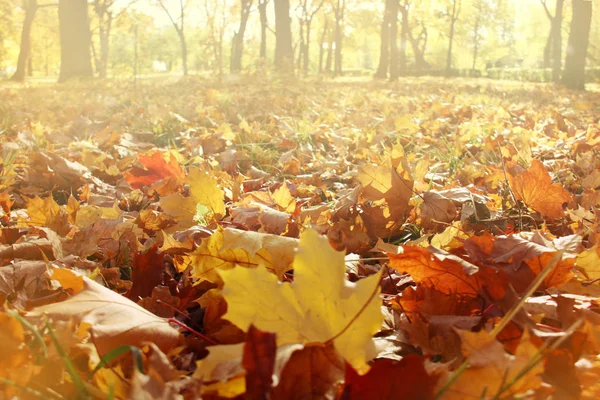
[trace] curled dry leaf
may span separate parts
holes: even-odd
[[[83,277],[83,289],[78,293],[65,301],[35,308],[27,314],[28,319],[45,315],[54,320],[72,320],[77,323],[85,323],[90,325],[89,331],[100,355],[105,354],[111,350],[123,345],[141,346],[144,341],[152,341],[164,351],[171,350],[179,341],[179,332],[170,326],[167,320],[158,317],[124,297],[87,278]]]

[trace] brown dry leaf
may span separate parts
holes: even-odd
[[[211,289],[202,295],[197,301],[204,310],[204,315],[202,323],[205,334],[214,339],[219,343],[224,344],[231,344],[238,343],[244,339],[244,332],[229,321],[222,318],[227,311],[228,306],[221,292],[216,289]]]
[[[138,301],[138,305],[160,317],[167,318],[171,318],[177,316],[181,305],[181,298],[171,295],[169,287],[165,286],[155,286],[152,290],[151,297],[146,297]]]
[[[157,286],[165,284],[165,265],[163,261],[165,253],[159,252],[157,243],[144,253],[135,252],[133,257],[131,278],[133,282],[131,289],[124,295],[134,301],[151,296],[153,289]]]
[[[501,398],[506,398],[539,388],[542,382],[540,375],[545,371],[543,365],[539,363],[521,376],[518,374],[525,369],[538,351],[537,347],[531,342],[529,333],[525,330],[514,357],[504,352],[502,345],[482,330],[480,333],[460,332],[463,339],[463,355],[473,362],[473,366],[464,371],[445,394],[444,399],[456,400],[470,398],[491,397],[497,395]],[[514,384],[508,385],[518,376],[518,380]],[[446,383],[441,380],[439,385]],[[504,392],[499,393],[502,387]]]
[[[131,387],[128,398],[134,400],[151,400],[155,399],[164,400],[180,400],[184,398],[180,393],[185,386],[189,381],[179,380],[180,374],[172,364],[167,356],[153,343],[150,342],[146,344],[147,350],[144,350],[147,357],[148,365],[146,373],[141,373],[135,367],[131,381]]]
[[[179,332],[170,326],[167,321],[154,315],[126,298],[85,277],[83,277],[84,288],[78,293],[65,301],[35,308],[27,314],[28,319],[46,315],[54,320],[72,320],[78,323],[84,322],[90,325],[90,333],[98,351],[102,355],[117,347],[124,345],[140,346],[145,341],[152,341],[164,351],[171,350],[179,341]]]
[[[394,159],[390,156],[380,165],[366,165],[359,167],[358,181],[363,185],[361,196],[370,204],[363,209],[362,218],[369,234],[375,237],[384,237],[394,228],[403,222],[409,201],[412,195],[413,180],[401,165],[401,158]]]
[[[575,255],[581,243],[581,237],[577,235],[572,235],[552,240],[548,239],[541,233],[522,232],[518,234],[496,236],[486,235],[479,237],[472,237],[465,241],[464,249],[474,262],[500,267],[507,273],[513,285],[518,292],[525,290],[531,282],[545,267],[556,254],[558,250],[565,250],[564,254],[548,277],[544,280],[543,287],[547,288],[559,286],[568,282],[573,276],[571,271],[575,262]]]
[[[563,205],[572,200],[571,195],[563,188],[561,184],[552,184],[552,180],[548,172],[540,160],[533,160],[530,168],[526,171],[518,173],[508,173],[508,180],[517,200],[521,200],[528,206],[542,215],[552,220],[564,217]]]
[[[278,385],[274,388],[271,399],[275,400],[330,399],[335,395],[335,384],[344,378],[344,361],[331,345],[325,346],[317,345],[307,345],[293,353],[283,368]]]
[[[47,296],[53,293],[49,291],[50,283],[47,273],[47,266],[45,261],[14,261],[9,264],[0,267],[0,304],[6,301],[13,307],[25,309],[29,307],[29,303],[37,298]]]
[[[429,191],[422,194],[423,200],[419,208],[422,223],[429,226],[438,222],[445,223],[451,223],[457,216],[456,206],[453,200],[445,197],[441,194],[433,191]]]
[[[242,365],[246,371],[246,399],[251,400],[266,400],[270,394],[274,370],[276,354],[276,334],[263,332],[251,326],[248,332],[243,354]]]

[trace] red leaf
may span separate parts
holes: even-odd
[[[185,173],[180,165],[174,157],[171,157],[168,163],[158,150],[150,156],[144,155],[140,155],[138,161],[146,168],[141,168],[137,166],[132,167],[129,171],[125,172],[125,179],[133,189],[140,189],[145,186],[149,186],[158,181],[172,176],[177,180],[183,181]]]
[[[135,253],[133,260],[132,280],[133,282],[131,289],[126,293],[126,297],[137,302],[139,299],[151,296],[155,286],[164,285],[164,272],[165,268],[163,263],[164,253],[158,253],[159,244],[155,244],[145,253]]]
[[[246,400],[256,400],[267,399],[271,390],[272,378],[274,367],[277,346],[276,345],[276,335],[272,333],[263,332],[257,329],[252,325],[248,331],[243,353],[242,366],[247,370],[246,381]]]
[[[399,361],[388,359],[379,359],[375,361],[371,369],[366,375],[360,376],[346,363],[345,389],[340,400],[352,400],[369,399],[390,400],[401,399],[422,400],[433,399],[435,385],[439,377],[429,375],[423,366],[424,357],[416,355],[408,355]]]

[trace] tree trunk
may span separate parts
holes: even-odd
[[[592,11],[592,2],[588,0],[573,0],[573,11],[566,55],[565,66],[562,81],[568,88],[580,90],[585,90],[585,66],[589,41],[589,35],[591,27]]]
[[[401,32],[401,37],[399,55],[399,65],[400,71],[405,71],[407,66],[407,57],[406,53],[408,37],[409,27],[409,6],[406,2],[400,9],[402,17]]]
[[[231,72],[238,72],[242,70],[242,61],[244,40],[245,32],[249,15],[253,0],[241,0],[241,12],[239,29],[235,34],[233,38],[232,49],[232,56],[230,68]]]
[[[552,65],[551,59],[552,47],[552,41],[554,34],[554,25],[551,21],[551,28],[549,33],[547,39],[544,49],[543,62],[543,68],[550,68]]]
[[[309,55],[310,49],[310,45],[311,29],[312,19],[309,19],[306,24],[306,38],[304,56],[304,75],[307,76],[309,71],[309,61],[310,57]]]
[[[337,0],[337,7],[335,11],[336,16],[335,35],[335,42],[336,46],[335,51],[334,76],[341,76],[343,72],[342,69],[342,51],[343,31],[342,33],[343,26],[342,26],[344,17],[345,7],[345,0]]]
[[[302,71],[302,63],[304,58],[303,57],[305,51],[304,28],[305,23],[301,18],[299,21],[299,44],[295,45],[294,52],[296,47],[299,49],[296,63],[298,71]]]
[[[93,77],[91,61],[90,46],[91,38],[88,13],[88,4],[86,0],[59,0],[58,7],[61,53],[61,65],[60,69],[59,82],[63,82],[71,78],[84,77]]]
[[[21,82],[25,80],[27,65],[27,63],[30,57],[31,49],[31,30],[37,9],[38,9],[37,0],[26,0],[26,13],[22,29],[20,51],[16,70],[10,80]]]
[[[552,50],[553,61],[552,66],[552,78],[554,82],[559,82],[560,80],[562,57],[562,20],[563,8],[564,0],[556,0],[556,8],[554,18],[552,22],[553,27]]]
[[[331,74],[332,70],[333,49],[334,45],[334,41],[330,37],[329,43],[326,61],[326,71]]]
[[[449,42],[447,55],[446,66],[446,75],[449,76],[451,75],[452,61],[452,56],[453,44],[455,29],[455,24],[458,18],[458,14],[460,13],[460,5],[457,9],[457,6],[461,0],[453,0],[452,13],[450,17],[450,23]]]
[[[323,70],[323,62],[325,50],[326,36],[328,29],[328,25],[329,19],[325,19],[325,21],[322,33],[320,42],[319,57],[319,74],[321,74]]]
[[[260,17],[261,32],[260,53],[260,59],[266,59],[267,49],[267,8],[268,0],[259,0],[259,7],[258,5]]]
[[[397,42],[398,30],[398,22],[399,0],[386,0],[383,23],[382,22],[380,56],[379,65],[374,78],[385,79],[389,69],[390,75],[390,79],[394,80],[398,78],[399,74],[399,68],[400,56]]]
[[[293,60],[294,56],[293,52],[291,26],[290,9],[290,4],[289,0],[274,0],[275,4],[276,32],[275,64],[282,72],[293,73]]]
[[[112,12],[108,11],[104,11],[102,18],[98,13],[99,25],[99,32],[100,54],[98,60],[97,67],[98,73],[101,78],[107,78],[108,61],[110,49],[110,36],[112,25],[112,21],[113,17]],[[106,16],[106,20],[104,20],[104,16]]]
[[[412,33],[409,28],[408,37],[412,47],[415,58],[415,69],[422,69],[430,67],[424,57],[427,40],[427,31],[424,26],[422,32],[419,37],[424,37],[424,43],[422,48],[419,47],[420,40],[413,37]]]
[[[398,79],[399,75],[399,67],[400,57],[397,40],[398,38],[398,21],[399,1],[395,0],[392,3],[390,31],[390,80],[394,80]]]
[[[186,41],[183,29],[179,30],[178,29],[178,34],[180,41],[182,63],[184,77],[188,75],[188,54]]]
[[[474,31],[473,56],[472,67],[472,71],[475,71],[476,67],[477,60],[479,47],[479,35],[480,19],[480,15],[478,15],[474,26]]]
[[[383,20],[381,28],[381,34],[380,55],[378,68],[375,74],[375,78],[382,79],[388,78],[387,77],[389,66],[389,60],[390,56],[389,51],[390,29],[391,19],[391,4],[394,0],[386,0]]]

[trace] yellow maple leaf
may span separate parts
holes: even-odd
[[[576,267],[580,268],[587,276],[589,279],[594,280],[600,278],[600,248],[596,245],[584,251],[577,255],[575,263]]]
[[[369,368],[367,363],[376,353],[372,337],[380,328],[383,318],[380,309],[381,303],[378,296],[380,273],[354,283],[345,280],[344,252],[335,251],[329,244],[327,240],[311,228],[302,233],[297,253],[293,265],[295,283],[282,283],[262,266],[255,269],[239,268],[218,271],[224,282],[223,294],[228,304],[228,310],[224,317],[245,331],[252,324],[261,330],[276,333],[278,346],[292,343],[333,342],[335,349],[360,373],[366,373]]]
[[[199,169],[190,169],[187,179],[187,182],[190,186],[190,193],[195,202],[206,206],[214,215],[215,219],[221,219],[225,214],[224,192],[218,185],[216,178],[208,173]]]
[[[197,215],[199,206],[208,211],[203,217],[207,222],[211,220],[220,220],[225,214],[224,192],[219,186],[215,177],[200,169],[192,168],[188,175],[186,181],[190,186],[190,197],[184,197],[179,193],[171,194],[160,199],[160,205],[163,211],[177,222],[177,225],[168,229],[168,232],[187,229],[196,223],[194,219]]]
[[[296,200],[291,194],[289,187],[286,183],[274,191],[272,195],[273,199],[278,206],[282,208],[283,211],[290,213],[294,212],[296,208]]]
[[[218,273],[219,270],[233,269],[237,264],[249,268],[253,268],[262,265],[272,270],[273,266],[269,252],[264,248],[252,253],[245,249],[240,247],[232,248],[227,248],[225,244],[223,228],[221,227],[210,237],[202,240],[202,244],[193,251],[182,257],[182,261],[176,263],[179,270],[183,271],[190,265],[193,269],[192,275],[198,283],[204,280],[219,284],[222,282],[221,278]]]

